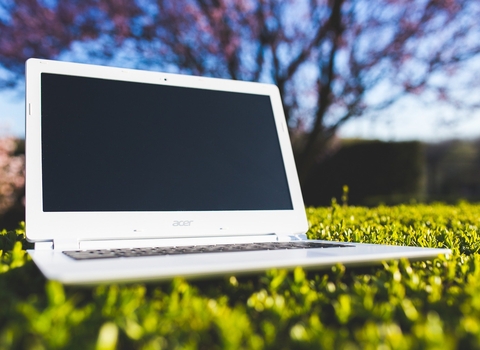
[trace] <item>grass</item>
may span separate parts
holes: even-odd
[[[107,285],[90,288],[65,287],[58,283],[45,280],[25,252],[28,245],[24,238],[24,227],[0,234],[0,349],[284,349],[480,349],[480,205],[464,203],[452,206],[443,204],[386,206],[371,208],[343,206],[334,203],[330,208],[307,208],[310,224],[309,237],[320,239],[452,248],[453,254],[422,262],[388,261],[382,265],[363,268],[347,268],[338,264],[328,271],[308,272],[298,268],[293,271],[271,270],[262,274],[244,277],[234,276],[190,282],[180,278],[165,283]]]

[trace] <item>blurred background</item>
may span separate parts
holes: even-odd
[[[334,197],[340,202],[348,185],[348,204],[373,206],[381,204],[440,201],[453,203],[461,200],[478,201],[480,197],[480,17],[480,1],[473,0],[249,0],[0,0],[0,227],[15,228],[24,217],[24,88],[25,60],[32,57],[274,83],[280,88],[306,205],[329,205]]]

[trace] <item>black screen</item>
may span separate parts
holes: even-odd
[[[208,211],[215,210],[267,210],[292,209],[292,205],[269,96],[237,93],[80,77],[43,73],[41,83],[43,194],[43,211]]]

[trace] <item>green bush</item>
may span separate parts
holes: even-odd
[[[336,265],[327,271],[271,270],[259,275],[190,281],[179,278],[164,283],[105,285],[92,288],[65,287],[58,283],[46,281],[25,252],[24,227],[10,232],[3,231],[0,236],[0,349],[234,349],[480,349],[480,205],[461,203],[454,206],[440,204],[428,205],[406,205],[370,208],[333,205],[329,207],[306,209],[311,225],[308,237],[322,239],[451,248],[454,253],[431,261],[411,262],[406,260],[385,262],[379,266],[352,268]]]
[[[425,145],[417,141],[405,142],[388,142],[365,140],[342,140],[340,149],[332,155],[326,157],[315,166],[307,181],[302,184],[305,203],[312,206],[330,205],[331,198],[337,198],[341,195],[342,187],[346,183],[350,188],[350,203],[357,205],[375,206],[381,203],[390,204],[408,203],[412,198],[424,201],[426,195],[425,182],[425,162],[424,151]]]
[[[455,202],[459,197],[471,200],[480,200],[480,139],[475,140],[454,140],[425,145],[425,155],[427,175],[427,193],[429,199],[440,199],[444,202],[449,201]]]

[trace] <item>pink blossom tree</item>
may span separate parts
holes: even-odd
[[[25,159],[24,154],[17,152],[19,141],[12,137],[2,137],[0,140],[0,219],[8,211],[17,206],[23,207],[25,178]],[[23,219],[23,214],[21,212],[16,218],[18,221]],[[19,222],[15,222],[11,228],[15,227]],[[23,209],[18,210],[23,211]]]
[[[341,125],[350,119],[381,111],[407,94],[414,94],[436,103],[445,103],[468,109],[479,107],[479,96],[467,96],[459,94],[460,89],[472,89],[478,82],[478,72],[471,72],[464,80],[456,79],[457,72],[464,72],[480,54],[480,2],[468,0],[284,0],[181,0],[176,1],[154,0],[68,0],[62,1],[30,0],[0,1],[0,87],[16,86],[24,74],[23,61],[30,57],[57,58],[126,65],[137,67],[246,80],[276,83],[281,92],[287,121],[290,127],[300,178],[305,180],[318,155]]]

